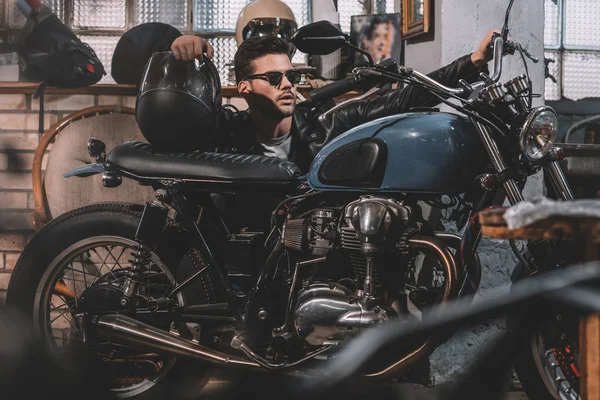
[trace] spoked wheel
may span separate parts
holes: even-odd
[[[88,342],[97,357],[107,366],[106,370],[112,382],[111,389],[123,397],[128,397],[144,392],[161,380],[173,365],[176,360],[163,358],[157,354],[140,351],[94,336],[91,326],[99,314],[129,310],[142,309],[149,310],[155,300],[161,297],[175,285],[175,279],[156,254],[150,253],[150,260],[145,271],[140,271],[136,291],[129,300],[135,303],[129,307],[123,304],[129,298],[123,297],[123,289],[132,269],[132,260],[136,257],[137,242],[123,238],[106,236],[85,239],[72,245],[57,257],[47,270],[38,287],[34,305],[34,322],[37,330],[59,351],[75,342]],[[153,320],[154,324],[160,324],[167,331],[170,327],[170,322]],[[179,296],[179,305],[183,305],[183,298]]]
[[[140,247],[134,238],[143,207],[135,205],[109,203],[90,206],[70,212],[54,220],[34,236],[23,252],[14,270],[7,293],[7,305],[15,307],[30,316],[34,328],[51,350],[60,353],[78,354],[83,351],[91,363],[108,383],[113,393],[122,399],[137,396],[168,396],[172,398],[197,398],[208,380],[210,370],[206,366],[168,357],[122,344],[118,340],[101,336],[94,327],[101,315],[120,313],[191,340],[201,340],[199,325],[192,330],[186,323],[173,323],[169,313],[156,301],[162,298],[180,281],[186,278],[200,261],[195,249],[190,249],[181,228],[170,222],[163,230],[157,244],[151,248]],[[190,299],[196,304],[214,300],[210,277],[201,275],[198,286],[178,294],[176,300],[180,306]]]

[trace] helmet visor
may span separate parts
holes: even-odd
[[[292,44],[291,39],[297,28],[297,25],[294,21],[280,18],[257,18],[249,21],[242,33],[243,39],[245,40],[251,37],[260,36],[260,37],[267,36],[276,36],[286,41],[288,45],[288,54],[291,59],[296,51],[296,47]]]

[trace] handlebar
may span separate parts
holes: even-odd
[[[400,67],[401,73],[407,76],[412,76],[424,83],[425,83],[435,88],[452,94],[461,95],[465,94],[466,88],[452,88],[445,86],[440,83],[417,71],[404,67]],[[493,73],[490,79],[495,83],[499,81],[502,73],[502,59],[504,52],[504,46],[505,44],[501,36],[497,35],[493,41],[493,67],[492,69]]]
[[[421,81],[430,85],[437,89],[451,93],[459,95],[463,94],[466,90],[463,88],[453,88],[447,87],[425,75],[415,70],[411,70],[411,75]]]
[[[323,87],[312,90],[310,93],[311,100],[315,101],[320,101],[326,99],[330,99],[341,95],[355,89],[358,85],[355,81],[353,77],[349,77],[342,80],[333,82]]]
[[[476,88],[491,82],[496,83],[500,80],[502,73],[502,59],[504,54],[513,54],[517,45],[511,41],[504,41],[501,35],[497,34],[493,39],[491,48],[493,56],[492,76],[486,79],[487,83],[479,82],[470,86],[465,82],[462,88],[454,88],[448,87],[425,75],[408,67],[398,67],[398,73],[403,76],[408,77],[412,77],[434,88],[447,93],[460,96],[469,94]],[[310,92],[311,99],[317,101],[338,96],[355,89],[360,86],[359,82],[363,82],[364,78],[369,76],[376,77],[380,77],[389,76],[389,72],[380,70],[379,68],[368,67],[358,69],[354,71],[354,76],[335,82],[314,90]]]
[[[494,83],[498,82],[501,76],[502,72],[502,59],[504,52],[504,41],[501,36],[497,36],[493,41],[493,72],[490,78]]]

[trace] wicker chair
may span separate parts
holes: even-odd
[[[63,174],[72,168],[92,162],[87,150],[87,142],[90,137],[96,137],[104,141],[108,151],[119,144],[131,140],[145,141],[135,122],[134,109],[128,107],[112,106],[98,106],[84,109],[67,116],[52,126],[43,136],[34,156],[33,165],[33,189],[35,208],[32,218],[35,229],[39,230],[52,219],[59,215],[76,208],[89,204],[106,201],[122,201],[142,204],[153,198],[153,189],[143,186],[125,178],[118,188],[104,188],[101,182],[101,175],[84,178],[64,178]],[[54,141],[48,156],[46,171],[42,178],[42,162],[48,146]]]

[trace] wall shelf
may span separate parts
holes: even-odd
[[[63,94],[67,95],[76,94],[105,95],[132,96],[137,95],[137,88],[135,85],[113,84],[98,84],[90,86],[78,88],[66,89],[62,89],[48,86],[45,90],[45,94]],[[34,94],[37,90],[39,86],[39,82],[0,82],[0,95],[5,94]],[[235,86],[224,86],[222,89],[222,97],[238,97],[237,89]],[[299,86],[298,89],[303,96],[307,97],[311,89],[310,86]]]

